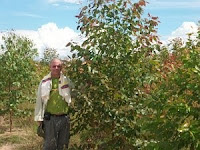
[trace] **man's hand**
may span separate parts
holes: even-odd
[[[43,121],[38,121],[39,127],[38,125],[37,131],[37,135],[44,138],[44,131],[43,124],[42,126]]]
[[[38,121],[38,125],[41,125],[42,123],[42,121]]]

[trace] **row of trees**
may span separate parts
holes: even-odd
[[[200,32],[199,30],[196,42],[190,39],[185,43],[178,39],[173,40],[169,46],[170,48],[161,46],[156,33],[158,22],[158,18],[148,15],[146,19],[143,16],[143,8],[146,4],[146,1],[142,0],[135,2],[124,0],[97,0],[93,1],[83,8],[78,16],[79,22],[79,28],[82,34],[86,35],[86,39],[81,46],[73,43],[68,44],[74,53],[74,57],[68,70],[68,74],[75,84],[75,89],[76,93],[74,112],[75,117],[72,131],[76,134],[77,132],[81,133],[81,144],[78,146],[74,146],[74,149],[105,149],[109,150],[118,149],[135,149],[160,150],[199,149],[200,131],[199,111],[200,105],[200,85],[199,81],[200,69],[200,62],[198,61],[200,56]]]
[[[197,40],[191,40],[190,36],[185,44],[179,39],[172,40],[170,44],[171,49],[161,45],[156,32],[156,28],[159,22],[157,17],[154,17],[149,14],[145,19],[143,16],[143,8],[147,5],[146,1],[142,0],[135,2],[124,0],[97,0],[91,2],[83,8],[78,16],[79,22],[78,28],[86,38],[81,46],[75,43],[70,43],[67,45],[72,47],[73,58],[64,65],[68,66],[62,70],[67,73],[75,85],[74,93],[74,105],[71,111],[72,119],[73,117],[71,130],[72,134],[80,134],[81,140],[80,145],[73,145],[71,149],[125,149],[160,150],[199,149],[200,131],[199,115],[200,101],[199,81],[200,71],[200,65],[199,61],[200,53],[200,29],[198,33]],[[52,57],[57,55],[55,50],[46,51],[43,60],[39,62],[32,60],[37,53],[29,39],[11,34],[4,38],[5,44],[1,46],[0,64],[0,110],[1,114],[8,112],[10,116],[15,115],[19,110],[18,104],[22,102],[34,102],[29,98],[34,98],[35,92],[39,81],[44,74],[48,72],[47,63]]]

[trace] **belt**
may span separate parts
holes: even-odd
[[[63,116],[67,116],[69,114],[49,114],[52,116],[59,117]]]

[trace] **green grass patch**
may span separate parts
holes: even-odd
[[[0,141],[0,146],[8,144],[20,144],[26,141],[24,141],[25,139],[21,137],[16,135],[11,135],[13,136],[4,136],[6,137],[1,136]]]

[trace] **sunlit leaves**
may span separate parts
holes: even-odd
[[[152,139],[159,141],[159,148],[166,149],[163,144],[168,139],[168,144],[171,148],[180,149],[199,149],[199,124],[200,126],[199,117],[199,100],[200,96],[199,89],[199,80],[198,69],[200,64],[198,60],[200,56],[199,47],[194,45],[193,41],[189,40],[185,47],[180,39],[174,39],[171,43],[173,52],[167,51],[163,51],[159,56],[160,61],[161,65],[159,70],[162,71],[157,76],[160,82],[155,85],[153,90],[151,90],[152,101],[149,105],[150,108],[154,109],[156,113],[153,117],[154,121],[147,121],[146,128],[145,130],[150,131],[154,135]],[[154,124],[156,124],[158,132],[153,131],[155,130]]]
[[[17,35],[13,33],[10,33],[4,36],[3,37],[4,43],[1,47],[1,52],[3,52],[0,56],[1,65],[0,66],[0,73],[1,71],[0,78],[1,83],[0,86],[1,89],[0,94],[0,103],[2,103],[2,107],[1,110],[5,113],[11,112],[10,113],[10,118],[13,114],[14,111],[15,113],[18,109],[18,104],[25,100],[30,99],[29,97],[25,98],[25,95],[30,96],[29,91],[31,94],[30,89],[34,83],[35,77],[35,73],[34,75],[35,68],[33,60],[34,56],[36,56],[37,52],[33,47],[33,43],[28,39],[24,37],[17,36]]]
[[[44,51],[43,55],[44,55],[41,61],[41,62],[45,64],[49,64],[52,59],[54,58],[58,58],[59,57],[59,53],[58,55],[57,52],[55,49],[51,48],[46,48]]]
[[[161,47],[156,28],[159,22],[157,17],[152,16],[148,14],[147,18],[142,18],[143,8],[148,3],[143,0],[137,2],[124,0],[95,0],[84,7],[78,16],[79,29],[85,36],[85,40],[81,46],[72,43],[68,44],[72,49],[74,56],[68,69],[68,73],[74,82],[76,94],[73,112],[75,115],[73,133],[81,132],[82,137],[80,146],[89,149],[158,149],[166,150],[171,149],[199,149],[199,79],[199,47],[189,38],[185,46],[182,40],[178,39],[174,39],[170,44],[171,51],[166,47]]]
[[[139,133],[139,124],[136,123],[136,120],[140,120],[141,113],[144,113],[148,110],[142,105],[143,97],[147,94],[143,92],[143,84],[148,82],[149,79],[153,80],[148,70],[153,68],[149,68],[149,56],[152,52],[154,48],[153,43],[158,41],[155,26],[157,26],[155,17],[153,22],[151,18],[142,19],[143,6],[147,5],[144,0],[134,3],[130,1],[122,0],[115,1],[109,0],[106,1],[98,0],[93,2],[93,1],[87,6],[83,8],[78,16],[79,29],[84,34],[86,39],[81,46],[72,43],[68,44],[74,53],[71,65],[68,69],[69,75],[75,83],[75,89],[77,94],[75,98],[75,107],[76,121],[74,129],[75,132],[82,131],[86,128],[89,139],[83,139],[82,145],[91,145],[95,147],[103,147],[107,149],[133,149],[136,144],[136,133]]]

